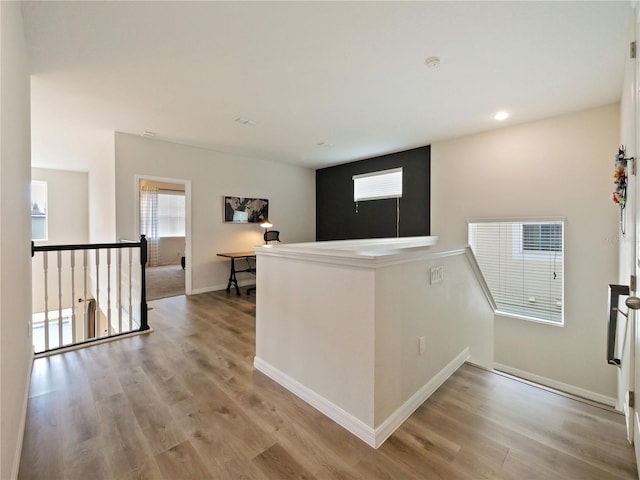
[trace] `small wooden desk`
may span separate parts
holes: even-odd
[[[217,253],[217,256],[219,256],[231,259],[230,275],[226,289],[226,292],[230,292],[231,286],[235,287],[237,295],[241,295],[238,285],[236,274],[246,272],[256,273],[256,268],[251,266],[249,259],[256,259],[255,251],[248,252],[243,252]],[[247,259],[248,268],[240,270],[236,270],[235,263],[236,259]]]

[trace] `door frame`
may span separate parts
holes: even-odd
[[[183,185],[185,190],[185,285],[185,295],[192,295],[192,207],[192,197],[191,180],[147,175],[134,174],[134,183],[136,192],[134,210],[135,226],[138,238],[140,234],[140,181],[145,180],[161,183],[170,183]]]

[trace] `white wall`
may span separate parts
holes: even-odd
[[[136,209],[138,197],[135,175],[191,181],[191,214],[192,258],[187,260],[191,267],[193,293],[226,288],[229,271],[229,261],[215,255],[220,252],[246,251],[263,242],[263,230],[257,224],[224,224],[223,219],[223,196],[228,195],[265,198],[269,199],[269,219],[281,233],[281,240],[285,242],[313,241],[315,236],[315,172],[310,169],[280,163],[242,157],[125,134],[117,132],[115,149],[116,167],[117,237],[122,238],[137,238]]]
[[[30,229],[30,99],[28,66],[20,2],[0,2],[0,230],[2,234],[0,238],[0,479],[12,479],[17,477],[24,425],[32,355],[30,332],[31,272]]]
[[[61,244],[84,243],[89,242],[88,185],[88,174],[85,172],[32,168],[31,173],[32,180],[47,181],[48,207],[48,240],[44,242],[37,242],[37,244]]]
[[[435,257],[380,269],[376,278],[376,310],[375,425],[379,426],[443,369],[467,347],[470,355],[469,361],[487,368],[493,368],[494,321],[492,310],[475,276],[466,254],[462,251],[441,257]],[[443,282],[430,284],[430,268],[443,267]],[[418,338],[425,336],[426,350],[423,355],[418,355]]]
[[[493,312],[464,250],[434,253],[428,250],[397,255],[370,257],[366,254],[349,256],[346,252],[308,248],[287,250],[277,246],[258,250],[258,266],[256,316],[256,367],[371,445],[378,446],[466,359],[490,369],[493,363]],[[444,268],[444,281],[430,285],[430,269],[437,266]],[[426,340],[426,352],[419,354],[418,340],[423,335]]]
[[[590,110],[433,144],[431,152],[432,184],[432,234],[439,236],[442,246],[458,246],[467,244],[467,219],[479,218],[554,216],[565,217],[565,324],[563,328],[508,318],[495,317],[495,362],[535,375],[538,380],[549,379],[610,398],[616,397],[616,371],[606,363],[607,285],[616,282],[618,273],[618,210],[611,201],[613,164],[619,141],[619,105],[615,104]]]
[[[98,155],[93,159],[89,174],[89,189],[88,193],[89,203],[89,239],[91,243],[109,243],[117,241],[116,232],[116,202],[115,197],[116,193],[115,180],[115,141],[112,133],[99,151]]]
[[[56,245],[89,243],[88,210],[88,174],[84,172],[31,168],[31,180],[47,181],[48,225],[48,240],[34,242],[38,245]],[[43,255],[41,251],[32,258],[32,312],[43,312],[45,308],[44,301],[44,290]],[[61,287],[63,299],[61,308],[70,308],[75,299],[71,294],[71,285],[70,252],[62,252],[63,266]],[[50,301],[47,306],[48,310],[58,309],[58,282],[57,269],[54,256],[49,254],[51,264],[47,274],[48,284],[48,294]],[[77,269],[75,269],[76,277],[76,288],[80,289],[81,281],[81,273],[80,254],[76,254]]]
[[[179,265],[181,261],[181,257],[185,255],[185,237],[161,237],[159,240],[159,265]]]

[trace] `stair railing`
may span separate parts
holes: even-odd
[[[147,240],[142,234],[139,242],[35,246],[32,241],[32,258],[42,264],[42,274],[37,273],[37,265],[34,265],[33,282],[34,301],[33,338],[36,353],[43,353],[139,331],[149,330],[145,267],[147,262]],[[81,302],[83,306],[79,315],[77,304]]]

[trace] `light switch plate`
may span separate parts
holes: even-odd
[[[443,281],[443,266],[435,266],[437,267],[432,267],[430,270],[430,283],[433,284],[438,283]]]

